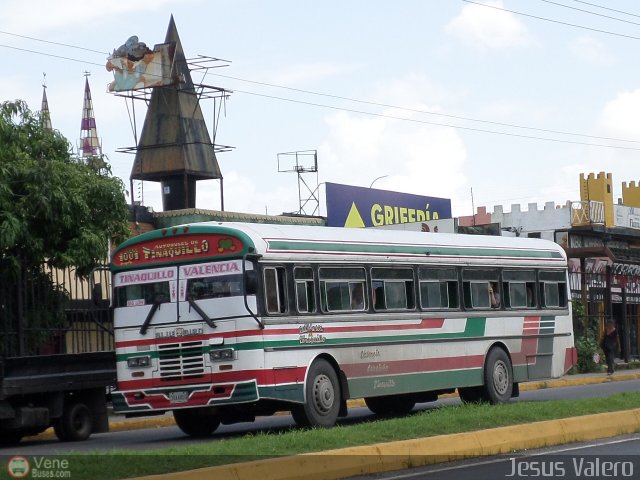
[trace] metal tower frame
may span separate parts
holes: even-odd
[[[295,213],[301,215],[316,215],[319,209],[318,186],[318,159],[316,150],[307,150],[303,151],[286,152],[277,154],[278,164],[278,173],[287,173],[296,172],[298,179],[299,210]],[[315,187],[312,189],[302,175],[314,174],[315,172]],[[289,161],[290,169],[283,166],[285,159],[288,160],[293,156],[295,161]],[[307,206],[313,207],[313,211],[309,214],[306,210]],[[303,197],[303,186],[307,190]]]

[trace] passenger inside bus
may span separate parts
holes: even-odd
[[[490,282],[489,285],[489,293],[491,308],[499,308],[500,306],[500,296],[496,282]]]

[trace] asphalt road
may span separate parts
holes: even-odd
[[[367,476],[352,477],[353,480],[502,480],[529,478],[534,479],[577,479],[610,478],[621,479],[625,478],[636,479],[640,478],[640,435],[636,434],[586,442],[528,451],[524,453],[495,457],[485,457],[434,465],[429,467],[411,469]]]
[[[16,447],[0,448],[0,455],[43,455],[68,454],[99,451],[103,452],[115,449],[124,450],[143,450],[172,447],[215,441],[257,431],[272,432],[282,432],[296,427],[290,415],[278,415],[271,417],[260,417],[254,422],[222,426],[208,439],[194,439],[187,436],[177,427],[149,428],[138,430],[114,432],[92,435],[88,441],[67,443],[59,442],[56,438],[40,439],[26,439]],[[590,385],[551,388],[522,392],[520,397],[512,401],[541,401],[559,399],[573,399],[603,397],[617,393],[629,391],[640,391],[640,380],[631,380]],[[375,416],[366,408],[350,408],[348,417],[340,420],[339,424],[351,424],[371,419]],[[437,408],[442,405],[459,403],[459,398],[447,398],[431,403],[420,404],[415,408],[420,409]]]

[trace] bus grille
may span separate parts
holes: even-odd
[[[193,379],[203,377],[204,373],[204,365],[203,346],[202,342],[196,341],[173,344],[158,345],[159,365],[160,379],[163,381],[173,381],[185,379]]]

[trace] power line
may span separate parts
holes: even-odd
[[[475,122],[507,127],[537,131],[546,133],[550,133],[602,140],[636,143],[640,143],[640,140],[632,140],[609,137],[596,136],[592,135],[526,126],[517,124],[507,123],[480,119],[418,109],[358,99],[331,94],[311,91],[297,88],[278,85],[264,82],[249,80],[232,76],[210,72],[208,75],[226,78],[253,84],[288,90],[313,95],[320,96],[386,108],[390,108],[417,113],[444,117],[467,121]]]
[[[622,19],[615,17],[598,13],[583,9],[575,7],[571,7],[571,6],[550,0],[540,0],[540,1],[562,7],[601,17],[617,21],[631,24],[636,25],[640,25],[640,23]]]
[[[8,45],[0,44],[0,47],[21,51],[35,54],[45,56],[81,63],[91,65],[95,65],[103,67],[105,65],[102,63],[97,63],[78,59],[69,57],[52,54],[18,47]]]
[[[65,47],[83,50],[95,53],[105,54],[106,55],[110,55],[104,52],[91,49],[75,45],[63,43],[40,39],[33,37],[22,35],[4,31],[0,31],[0,34],[8,35],[12,36],[31,40],[39,42],[61,46],[65,46]]]
[[[587,30],[630,39],[640,40],[640,37],[618,33],[584,26],[547,18],[525,13],[507,9],[492,5],[485,4],[470,0],[460,0],[466,3],[472,4],[483,7],[490,8],[497,10],[540,20]]]
[[[323,108],[373,116],[390,119],[415,123],[445,127],[490,134],[535,140],[545,141],[605,148],[621,149],[625,150],[640,151],[640,148],[601,144],[592,143],[542,137],[505,132],[455,125],[396,116],[339,107],[281,97],[234,89],[234,93],[240,93],[288,102],[295,103]]]
[[[584,4],[596,7],[602,9],[615,12],[617,13],[621,13],[625,15],[636,17],[640,18],[640,15],[631,13],[624,11],[615,9],[592,3],[581,0],[572,0],[575,2]]]

